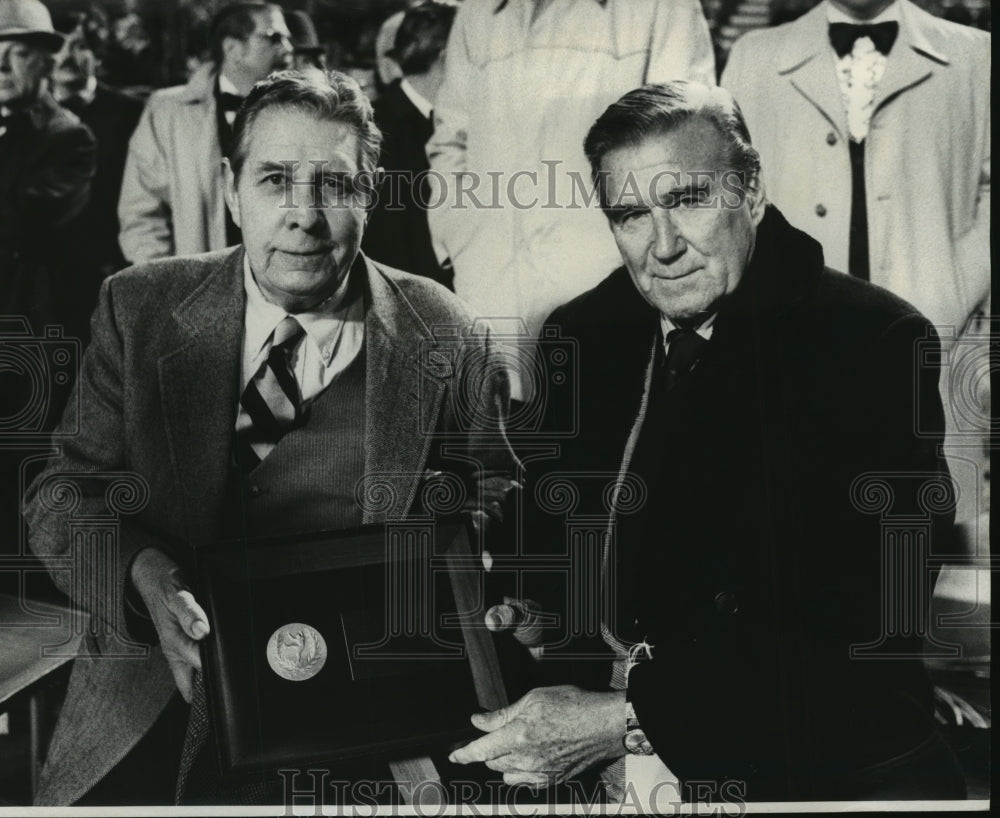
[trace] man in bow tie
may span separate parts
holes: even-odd
[[[820,240],[828,266],[883,286],[916,306],[939,329],[946,354],[986,358],[981,319],[989,314],[991,283],[989,245],[990,205],[990,34],[935,18],[907,0],[827,0],[793,23],[749,33],[735,44],[721,80],[743,109],[755,145],[761,153],[768,195],[793,224]],[[961,418],[988,415],[982,390],[952,385],[947,377],[941,382],[944,401],[952,469],[962,488],[959,519],[975,517],[981,479],[971,461],[983,461],[974,437],[957,435],[968,428]],[[968,359],[953,361],[949,372],[980,372]],[[986,384],[988,375],[969,377],[969,383]]]
[[[918,343],[938,348],[929,322],[901,298],[826,268],[819,243],[791,225],[766,198],[760,163],[739,110],[726,90],[674,81],[636,89],[610,106],[591,128],[585,143],[600,201],[625,264],[594,288],[554,311],[547,325],[577,347],[578,369],[546,395],[541,440],[559,453],[554,459],[532,458],[525,482],[524,554],[547,571],[523,570],[519,589],[549,615],[514,637],[533,647],[546,682],[509,706],[471,719],[486,734],[452,754],[457,763],[484,762],[511,784],[559,784],[588,769],[601,771],[610,797],[643,813],[673,814],[681,801],[861,800],[964,797],[962,774],[933,721],[931,688],[920,657],[936,569],[929,559],[946,549],[952,513],[947,469],[937,450],[943,423],[933,360],[916,377]],[[934,430],[921,440],[911,426],[918,408]],[[892,515],[906,516],[920,534],[891,530]],[[490,627],[515,619],[499,610],[487,614]],[[941,503],[927,502],[931,484],[941,490]],[[565,435],[565,419],[572,417],[577,434]]]
[[[210,27],[211,62],[196,72],[186,85],[157,91],[151,96],[129,146],[118,210],[121,229],[119,240],[126,259],[135,264],[163,257],[214,250],[240,243],[240,233],[226,208],[223,192],[222,159],[231,149],[231,128],[239,106],[254,84],[273,72],[291,66],[292,53],[291,37],[279,6],[258,2],[228,4],[214,17]]]
[[[104,636],[88,636],[49,750],[38,798],[41,803],[62,804],[282,803],[281,779],[273,769],[228,789],[218,778],[215,747],[208,730],[198,644],[215,626],[189,589],[195,549],[225,538],[353,528],[421,513],[428,475],[450,474],[466,490],[464,508],[485,524],[487,514],[498,517],[516,465],[503,428],[508,386],[483,333],[470,332],[471,316],[458,299],[434,282],[370,262],[360,250],[381,140],[369,101],[351,77],[310,71],[277,73],[254,87],[234,123],[234,148],[225,165],[225,195],[244,240],[237,248],[135,266],[104,281],[78,390],[81,426],[28,490],[26,509],[32,547],[53,569],[54,580],[100,622],[100,632],[150,643],[149,656],[119,661],[100,656]],[[71,515],[52,503],[51,482],[93,475],[80,483],[81,502],[90,514],[106,509],[99,475],[127,469],[149,488],[149,507],[123,523],[107,596],[88,594],[57,566],[70,547]],[[378,781],[382,771],[365,760],[341,775]],[[389,502],[370,503],[373,484]],[[440,345],[435,329],[449,333]]]

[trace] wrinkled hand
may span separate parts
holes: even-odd
[[[190,703],[192,697],[193,671],[202,669],[197,642],[206,636],[210,630],[206,614],[185,584],[176,563],[156,548],[147,548],[139,553],[133,562],[131,573],[132,582],[145,603],[157,632],[164,655],[173,674],[177,687],[185,701]]]
[[[623,756],[625,752],[621,742],[626,722],[625,691],[591,692],[570,685],[533,689],[513,705],[485,714],[474,714],[471,719],[474,726],[488,734],[453,752],[448,760],[461,764],[484,762],[489,768],[503,773],[503,781],[508,784],[526,784],[539,787],[562,782],[599,762]]]

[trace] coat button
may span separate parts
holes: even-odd
[[[828,145],[832,146],[837,143],[837,137],[835,133],[831,131],[827,134],[826,141]]]
[[[249,486],[249,492],[252,497],[259,497],[261,493],[260,487],[256,485]]]
[[[816,215],[822,218],[826,215],[827,211],[826,207],[822,204],[816,204],[815,211]]]
[[[713,600],[716,608],[719,613],[730,615],[737,613],[739,609],[739,604],[735,594],[725,591],[718,593]]]

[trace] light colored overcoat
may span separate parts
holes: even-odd
[[[983,32],[936,18],[906,0],[900,0],[900,29],[878,89],[865,150],[865,178],[869,233],[871,280],[912,303],[938,327],[947,345],[948,327],[963,328],[970,316],[987,303],[990,290],[989,226],[991,37]],[[760,151],[766,192],[792,224],[822,242],[827,266],[846,271],[851,207],[851,172],[846,115],[836,72],[835,54],[829,43],[825,2],[791,24],[748,33],[735,44],[721,82],[733,93],[745,115],[753,144]]]
[[[137,264],[160,258],[218,250],[226,246],[224,186],[214,91],[217,73],[211,64],[199,69],[186,85],[159,90],[151,95],[130,142],[118,208],[120,224],[119,242],[126,259]]]

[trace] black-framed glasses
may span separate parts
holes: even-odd
[[[289,34],[273,29],[268,29],[270,30],[259,32],[254,31],[252,35],[266,40],[272,45],[276,46],[286,42],[291,43],[291,38]]]

